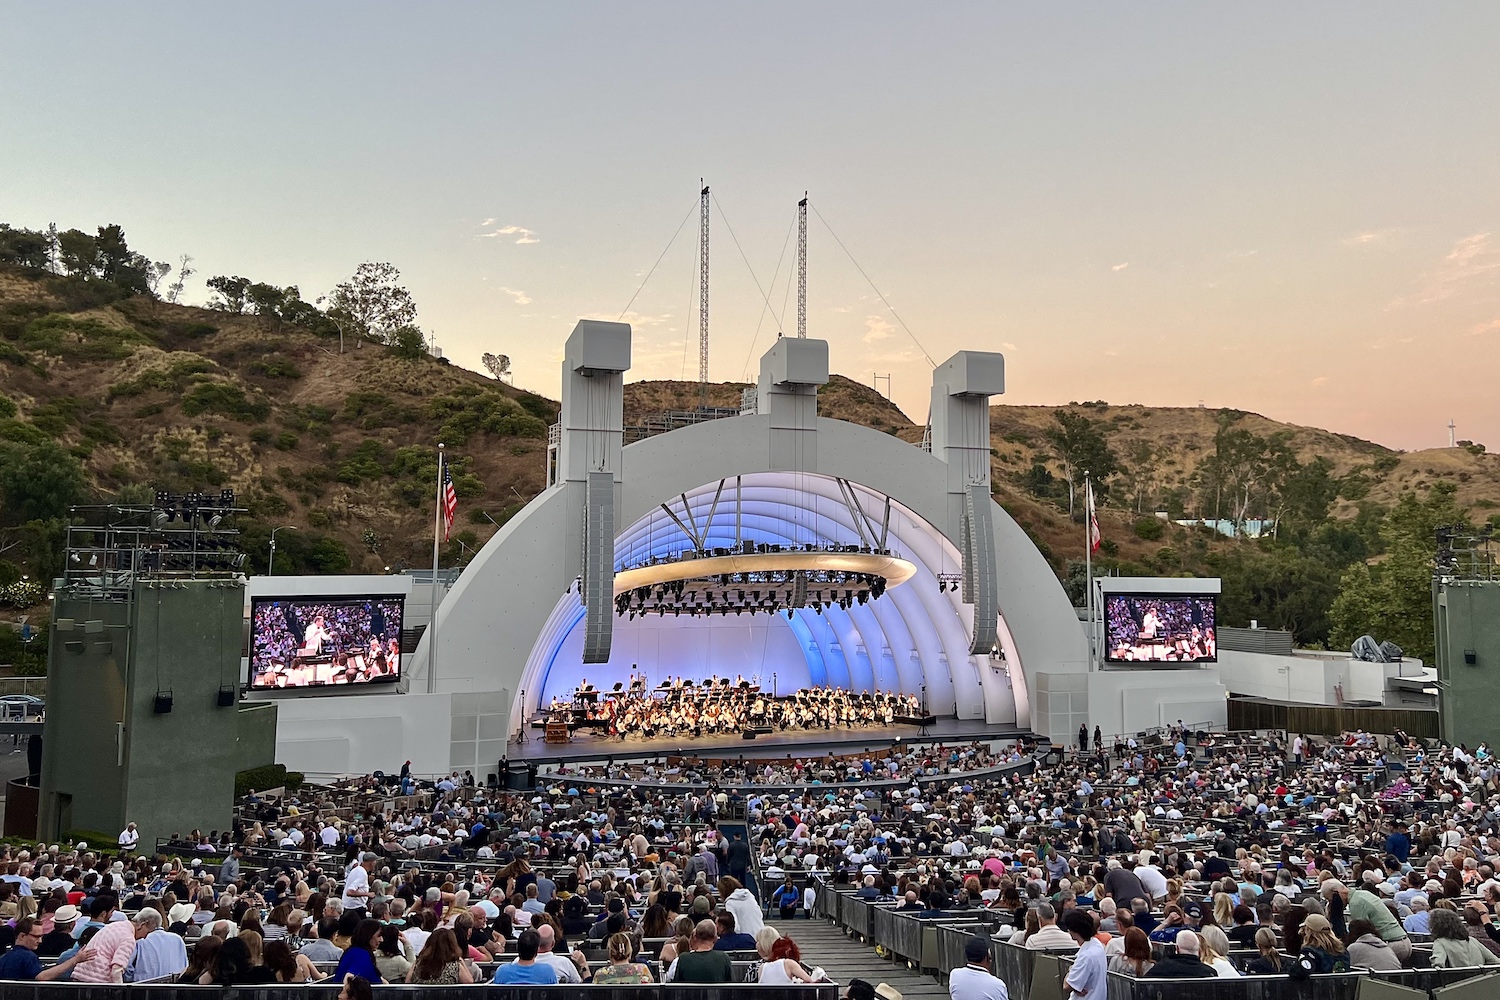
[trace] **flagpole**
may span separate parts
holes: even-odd
[[[440,544],[440,537],[443,519],[443,495],[444,443],[438,443],[439,450],[435,496],[435,517],[432,556],[431,600],[431,614],[428,629],[429,646],[427,692],[435,693],[435,657],[437,642],[438,583]]]
[[[1085,527],[1086,597],[1086,603],[1088,654],[1088,671],[1092,672],[1094,668],[1094,645],[1095,633],[1094,622],[1091,559],[1093,544],[1093,497],[1090,476],[1085,472],[1085,494],[1086,498]]]

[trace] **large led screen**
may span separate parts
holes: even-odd
[[[1106,642],[1105,662],[1112,663],[1216,662],[1216,597],[1210,596],[1105,594],[1104,601]]]
[[[259,690],[289,690],[395,682],[400,678],[400,645],[404,599],[398,595],[345,597],[257,598],[252,603],[250,669],[250,687]]]

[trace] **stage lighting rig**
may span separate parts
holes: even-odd
[[[137,580],[174,580],[239,577],[243,572],[245,557],[239,548],[231,517],[245,510],[236,506],[235,492],[226,488],[215,496],[199,491],[179,495],[159,489],[147,505],[113,504],[71,508],[66,543],[63,584],[75,593],[112,599],[128,595]]]

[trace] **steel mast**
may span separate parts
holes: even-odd
[[[806,191],[804,197],[799,203],[797,264],[798,272],[798,294],[797,337],[806,338],[807,226],[807,217],[808,199]]]
[[[709,317],[710,189],[705,184],[701,191],[700,232],[700,297],[699,320],[699,360],[700,406],[707,406],[709,371]]]

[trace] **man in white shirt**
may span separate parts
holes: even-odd
[[[338,830],[330,823],[324,825],[319,836],[320,841],[325,848],[333,848],[338,843],[339,837]]]
[[[1039,930],[1026,940],[1025,947],[1029,950],[1048,950],[1071,949],[1078,947],[1076,942],[1056,924],[1056,914],[1052,904],[1042,901],[1034,907],[1039,920]]]
[[[1097,936],[1097,928],[1091,915],[1084,910],[1072,909],[1063,915],[1062,924],[1074,941],[1078,943],[1079,949],[1069,972],[1064,981],[1064,986],[1068,991],[1069,1000],[1084,998],[1091,1000],[1102,1000],[1107,994],[1107,965],[1104,946]]]
[[[122,852],[133,852],[139,840],[139,834],[137,829],[137,825],[133,822],[128,822],[126,827],[120,834],[118,838],[118,846]]]
[[[372,894],[369,885],[371,872],[375,866],[376,855],[367,852],[360,856],[359,862],[351,866],[346,872],[341,902],[345,910],[362,910],[367,908]]]
[[[1149,863],[1150,854],[1142,851],[1141,862],[1134,869],[1134,873],[1137,877],[1146,891],[1151,894],[1153,900],[1165,898],[1167,891],[1167,881],[1160,869]]]
[[[555,933],[551,925],[543,923],[535,929],[539,936],[539,947],[536,959],[538,964],[545,963],[556,969],[558,983],[581,984],[581,976],[577,967],[569,957],[553,953]]]
[[[1006,984],[991,973],[991,957],[989,945],[984,937],[976,936],[969,939],[965,946],[966,967],[952,970],[950,974],[950,1000],[1009,1000]]]

